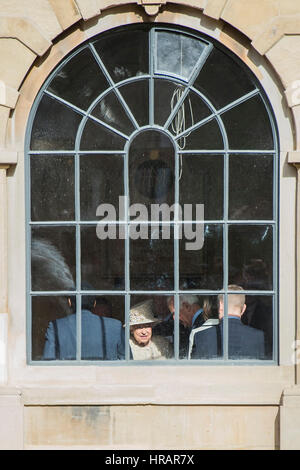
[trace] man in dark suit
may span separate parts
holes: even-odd
[[[193,329],[199,327],[204,323],[205,319],[203,315],[203,308],[200,306],[199,299],[195,294],[185,294],[180,296],[179,301],[179,354],[180,359],[187,359],[188,355],[190,334]],[[174,318],[175,314],[174,297],[172,296],[168,298],[168,307],[171,315],[165,320],[159,323],[152,331],[156,333],[172,339],[174,332]]]
[[[243,294],[232,294],[228,293],[228,355],[229,359],[264,359],[264,335],[262,331],[253,328],[245,325],[241,322],[241,318],[246,308],[245,297]],[[208,359],[219,358],[223,356],[224,313],[224,300],[222,295],[219,299],[219,317],[220,321],[219,325],[213,326],[195,334],[193,347],[191,355],[191,359]],[[227,288],[231,291],[242,290],[241,286],[231,285]]]
[[[91,312],[95,304],[95,299],[91,296],[83,296],[82,301],[81,324],[81,359],[86,360],[112,360],[125,359],[124,334],[124,330],[120,321],[112,318],[108,318],[96,315]],[[70,314],[65,317],[50,322],[46,334],[46,339],[43,356],[43,360],[76,360],[76,354],[76,306],[74,300],[69,298]]]

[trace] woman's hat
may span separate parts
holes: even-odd
[[[159,321],[158,319],[154,317],[153,312],[153,304],[152,300],[149,300],[138,303],[130,309],[130,326],[141,324],[155,323]]]

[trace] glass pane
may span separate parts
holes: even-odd
[[[74,203],[75,199],[74,188],[74,160],[73,156],[40,155],[31,156],[31,220],[36,221],[69,220],[75,220],[75,212]]]
[[[152,228],[146,225],[132,224],[130,227],[130,268],[131,290],[172,290],[174,286],[174,240],[173,227],[167,226],[162,227],[153,225]]]
[[[82,116],[71,109],[52,98],[48,96],[44,96],[39,105],[33,124],[31,138],[31,150],[73,150],[75,146],[75,141],[78,127],[82,119]]]
[[[247,326],[242,320],[246,307],[246,297],[242,294],[236,293],[228,295],[228,355],[229,359],[237,360],[240,359],[252,359],[260,360],[265,359],[265,349],[266,347],[264,331],[260,328]],[[272,307],[270,313],[271,326],[272,328]],[[223,303],[221,299],[220,304],[220,308],[222,308]],[[260,306],[264,309],[264,303]],[[232,286],[232,291],[236,286]],[[266,324],[264,327],[268,327]]]
[[[253,150],[272,150],[274,145],[271,126],[267,111],[260,97],[256,96],[251,99],[239,105],[228,111],[221,116],[225,126],[228,137],[230,149]]]
[[[86,110],[93,102],[109,85],[93,56],[89,49],[85,49],[67,62],[67,63],[55,76],[48,88],[49,91],[80,108]]]
[[[154,120],[157,125],[163,126],[167,120],[174,106],[174,101],[176,105],[176,97],[179,93],[184,91],[185,87],[182,86],[168,80],[158,79],[154,79]]]
[[[246,295],[246,309],[242,317],[242,323],[251,327],[262,331],[264,335],[264,358],[268,360],[273,360],[273,296],[260,296]]]
[[[125,304],[123,296],[107,296],[83,295],[82,300],[81,325],[81,359],[86,360],[125,360],[125,349],[124,313]]]
[[[168,308],[168,296],[164,295],[159,296],[131,295],[130,322],[130,337],[129,341],[130,349],[130,358],[133,360],[163,360],[173,358],[173,319]]]
[[[219,330],[218,303],[218,296],[206,295],[184,294],[179,297],[180,344],[180,359],[214,359],[221,358],[223,354],[222,341],[222,334]]]
[[[144,126],[149,124],[149,85],[148,80],[139,80],[120,87],[119,89],[128,107],[129,107],[137,122],[140,126]]]
[[[124,289],[124,239],[121,239],[119,233],[119,226],[114,225],[106,226],[98,225],[94,226],[81,227],[81,272],[82,286],[89,284],[89,290],[120,290]]]
[[[157,47],[157,51],[155,71],[158,72],[164,72],[178,75],[186,79],[188,79],[201,56],[206,46],[205,44],[198,39],[177,33],[165,31],[160,31],[156,33]]]
[[[32,299],[32,360],[76,360],[76,300],[75,296],[70,297],[62,296],[34,296]]]
[[[182,208],[184,204],[189,204],[192,209],[192,217],[188,217],[185,207],[185,220],[196,220],[196,204],[204,204],[204,220],[214,220],[223,219],[223,213],[224,159],[224,155],[201,155],[185,154],[180,156],[179,200]]]
[[[272,289],[273,283],[273,228],[269,225],[256,226],[244,225],[230,225],[228,234],[229,252],[229,280],[230,284],[237,284],[241,286],[246,290],[268,290]]]
[[[214,47],[194,83],[194,87],[203,93],[212,103],[217,109],[219,109],[240,98],[254,89],[256,87],[245,72],[242,65],[237,63],[230,57]]]
[[[219,150],[224,149],[224,145],[222,135],[218,124],[216,120],[212,120],[207,123],[189,133],[177,140],[180,149],[185,150]]]
[[[103,154],[99,155],[82,155],[80,158],[80,198],[81,220],[89,220],[93,221],[97,220],[97,209],[100,204],[111,204],[116,213],[116,219],[120,218],[119,207],[119,197],[124,195],[124,156],[116,154],[106,155]],[[102,210],[101,215],[106,215]]]
[[[171,132],[176,136],[183,132],[187,129],[193,126],[207,117],[211,114],[210,110],[200,97],[194,92],[190,91],[184,101],[183,105],[179,109],[170,127]],[[171,108],[174,109],[177,103],[180,99],[182,95],[183,91],[178,88],[175,92],[172,98],[171,104]],[[180,140],[178,145],[181,147]]]
[[[32,290],[37,291],[67,291],[75,289],[76,270],[75,251],[75,227],[62,226],[53,226],[49,227],[36,227],[32,228],[31,257]]]
[[[231,155],[229,161],[229,218],[232,219],[248,220],[253,219],[260,220],[273,220],[273,156],[259,155]]]
[[[174,204],[174,189],[175,185],[174,176],[174,148],[172,143],[168,137],[159,131],[144,131],[135,138],[130,147],[129,158],[130,204],[143,204],[143,208],[146,212],[150,210],[150,205],[166,203],[170,205]],[[148,220],[147,213],[144,219]]]
[[[90,119],[88,119],[83,132],[80,146],[82,150],[123,150],[126,140],[115,133],[109,130],[100,124]]]
[[[222,225],[195,224],[184,224],[182,230],[182,237],[179,244],[179,265],[180,269],[179,280],[180,289],[185,290],[208,289],[208,290],[223,289],[223,229]]]
[[[113,35],[111,34],[107,35],[96,41],[94,45],[99,55],[112,78],[115,82],[119,82],[128,78],[145,74],[147,74],[149,69],[148,46],[148,32],[146,31],[135,29],[136,30],[122,31],[115,31]]]
[[[111,92],[102,99],[97,105],[92,112],[92,116],[93,115],[102,121],[108,124],[112,127],[126,134],[126,135],[130,135],[134,130],[133,125],[129,119],[124,109],[114,92]]]

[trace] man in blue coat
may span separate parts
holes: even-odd
[[[241,318],[246,308],[245,299],[245,294],[228,294],[228,355],[229,359],[264,359],[264,333],[257,329],[245,325],[241,322]],[[193,359],[211,359],[223,357],[224,312],[224,299],[219,297],[219,317],[220,321],[219,325],[208,328],[195,334],[191,357]],[[231,285],[228,287],[229,291],[243,290],[240,286]]]
[[[116,319],[98,316],[91,312],[94,304],[94,298],[90,296],[83,296],[82,301],[81,324],[81,360],[116,360],[125,358],[124,335],[124,329],[121,322]],[[68,300],[71,311],[70,315],[50,322],[46,334],[46,339],[43,356],[44,360],[76,360],[76,313],[75,315],[76,308],[74,300],[69,298]]]

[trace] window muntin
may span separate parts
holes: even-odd
[[[96,295],[115,299],[113,316],[124,324],[126,361],[130,361],[128,314],[136,300],[151,298],[162,309],[157,315],[167,316],[166,299],[173,295],[175,310],[172,360],[184,360],[182,330],[179,320],[180,296],[189,291],[199,296],[200,305],[209,296],[215,317],[219,293],[228,297],[227,284],[244,282],[244,266],[251,267],[258,259],[259,268],[263,267],[263,277],[260,283],[251,283],[248,276],[243,288],[249,300],[256,298],[251,291],[272,310],[272,321],[256,322],[261,329],[263,322],[268,332],[268,353],[264,359],[276,361],[277,269],[276,251],[277,235],[276,209],[277,141],[274,121],[265,96],[254,78],[236,59],[205,38],[183,32],[155,26],[130,28],[107,34],[86,44],[73,54],[54,72],[41,91],[32,115],[30,130],[27,173],[31,178],[31,190],[26,202],[32,217],[28,225],[28,243],[32,242],[32,271],[29,284],[30,336],[28,355],[30,361],[42,361],[42,344],[47,323],[67,313],[66,300],[59,292],[69,293],[76,297],[76,354],[72,361],[90,360],[81,356],[83,328],[81,322],[83,296],[89,289]],[[202,227],[204,243],[202,250],[188,251],[183,248],[188,239],[176,240],[175,233],[180,230],[184,233],[185,224],[171,217],[169,226],[144,224],[138,226],[126,210],[123,218],[116,200],[123,195],[131,197],[127,202],[143,203],[149,209],[152,202],[185,204],[204,203],[204,220],[198,221],[193,207],[191,221]],[[43,270],[39,256],[35,257],[34,251],[40,242],[46,242],[61,254],[67,265],[67,284],[47,281],[47,269]],[[116,207],[117,230],[127,237],[116,240],[100,240],[95,236],[98,222],[95,210],[100,203],[110,203]],[[224,354],[220,360],[229,362],[227,311],[224,322]],[[144,138],[145,146],[142,162],[135,162],[135,147],[140,150]],[[173,40],[176,45],[177,57],[165,53]],[[146,239],[133,237],[139,230],[148,234]],[[94,259],[105,259],[105,264],[101,266]],[[55,189],[55,198],[51,197],[51,187]],[[163,237],[166,230],[172,235],[168,238]],[[44,305],[39,314],[39,302]]]

